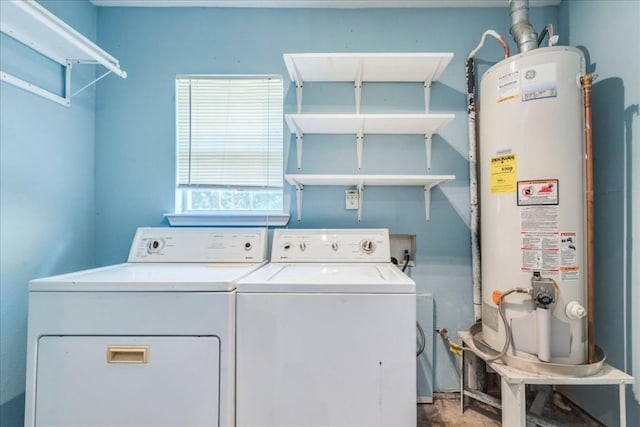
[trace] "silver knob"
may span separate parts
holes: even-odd
[[[339,247],[338,243],[337,242],[333,242],[331,245],[332,250],[334,251],[338,251]]]
[[[158,252],[162,249],[164,245],[164,241],[161,239],[153,239],[148,243],[147,248],[147,252],[150,254]]]
[[[301,250],[303,253],[306,249],[306,244],[305,242],[301,242],[299,245],[300,252]]]
[[[376,248],[376,246],[374,242],[368,239],[362,240],[360,245],[362,251],[367,254],[370,254],[374,252]]]

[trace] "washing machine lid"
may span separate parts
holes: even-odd
[[[264,265],[267,261],[255,263],[126,263],[32,280],[29,284],[29,291],[113,292],[179,292],[202,291],[213,292],[234,290],[238,280]]]
[[[391,263],[271,263],[242,279],[238,283],[238,292],[245,293],[415,293],[415,282]]]

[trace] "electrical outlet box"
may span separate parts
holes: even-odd
[[[359,193],[357,189],[347,189],[349,190],[345,190],[345,209],[348,210],[357,210],[359,207]]]
[[[416,262],[415,235],[403,234],[390,234],[390,245],[392,262],[396,259],[399,266],[403,266],[405,261],[405,251],[408,251],[409,257],[409,266],[415,266]]]

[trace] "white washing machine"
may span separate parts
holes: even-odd
[[[237,299],[236,394],[236,426],[416,426],[416,310],[415,283],[390,262],[389,234],[387,229],[308,230],[304,229],[274,230],[271,263],[239,281]]]
[[[265,264],[267,235],[264,229],[159,228],[139,228],[135,236],[127,263],[34,280],[29,285],[28,339],[25,426],[234,426],[235,324],[235,290],[237,280]]]

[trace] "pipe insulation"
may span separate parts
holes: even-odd
[[[483,34],[477,47],[471,51],[466,60],[467,111],[468,115],[469,161],[470,191],[470,225],[472,260],[472,274],[474,321],[481,320],[482,310],[480,256],[480,241],[479,237],[480,221],[478,197],[478,172],[477,157],[478,145],[476,129],[475,77],[475,65],[474,61],[477,53],[483,46],[488,36],[491,36],[498,40],[503,47],[505,59],[509,57],[509,48],[507,42],[500,34],[493,30],[487,30]]]
[[[538,48],[538,35],[529,20],[529,0],[510,0],[510,12],[511,22],[510,33],[513,37],[518,47],[518,51],[522,53]]]
[[[482,316],[481,280],[480,259],[479,220],[478,185],[477,144],[476,126],[475,87],[474,57],[469,57],[466,62],[468,130],[469,138],[469,165],[470,187],[470,226],[472,261],[472,277],[473,297],[474,319],[476,321],[480,320]]]

